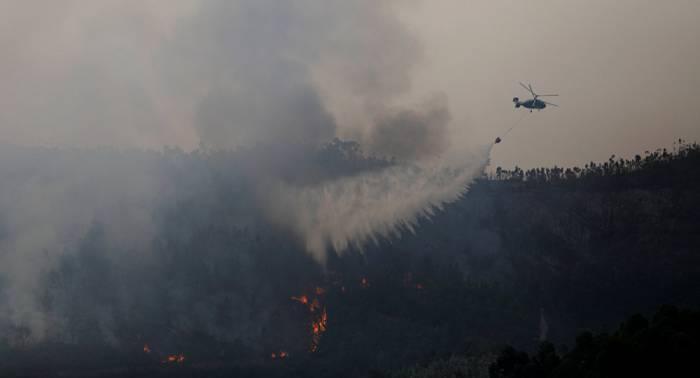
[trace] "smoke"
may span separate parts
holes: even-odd
[[[376,153],[387,154],[404,160],[411,159],[419,159],[429,157],[437,157],[446,151],[449,144],[447,128],[450,120],[450,116],[445,97],[441,96],[435,98],[419,107],[412,109],[400,109],[394,112],[386,112],[380,115],[376,122],[375,126],[371,131],[368,146],[369,150]]]
[[[5,15],[41,21],[36,29],[25,29],[18,22],[14,38],[0,39],[5,50],[16,53],[0,67],[0,142],[34,147],[8,149],[0,163],[0,329],[29,329],[32,341],[50,337],[74,340],[75,330],[66,325],[85,323],[85,317],[93,319],[95,337],[116,342],[119,327],[132,323],[146,324],[159,311],[147,303],[160,303],[173,314],[161,317],[164,325],[187,333],[201,325],[213,334],[225,334],[212,309],[228,306],[238,328],[225,336],[250,343],[266,322],[241,313],[270,317],[276,282],[266,282],[274,259],[260,251],[260,234],[272,245],[289,245],[286,233],[318,262],[324,262],[329,250],[338,253],[380,237],[396,236],[415,227],[417,221],[459,197],[482,170],[489,152],[464,150],[455,138],[446,95],[421,94],[427,101],[412,102],[411,76],[423,58],[420,42],[399,19],[398,1],[224,0],[180,2],[66,2],[63,7],[8,3]],[[189,275],[227,281],[236,292],[211,293],[189,287]],[[173,144],[193,153],[167,149],[164,153],[94,149],[104,145],[122,148],[156,148]],[[126,278],[160,277],[171,286],[163,288],[152,278],[145,282],[161,289],[146,290]],[[96,265],[105,267],[102,275],[78,274]],[[139,308],[144,319],[128,314],[128,308]],[[238,274],[218,271],[215,261]],[[108,294],[89,289],[102,286]],[[72,146],[89,150],[65,150]]]
[[[148,250],[153,236],[150,209],[159,192],[154,167],[155,161],[147,155],[138,153],[124,154],[107,151],[91,153],[45,149],[27,149],[3,146],[0,155],[0,207],[2,214],[0,218],[0,279],[0,291],[5,299],[0,303],[0,328],[5,329],[9,325],[31,328],[31,340],[41,339],[61,319],[53,319],[50,314],[42,310],[39,299],[42,277],[57,265],[63,257],[76,253],[86,234],[97,224],[105,224],[104,233],[113,248],[108,252],[117,252],[110,259],[126,261]]]
[[[368,172],[311,187],[299,188],[280,185],[271,197],[275,201],[270,204],[270,211],[279,219],[286,219],[288,225],[304,238],[306,249],[312,252],[316,259],[323,262],[329,249],[340,253],[352,245],[360,249],[368,241],[376,242],[378,237],[400,237],[402,231],[413,232],[419,217],[429,218],[446,203],[454,201],[465,192],[473,178],[481,174],[488,161],[480,159],[480,155],[476,154],[463,165],[456,167],[439,161],[417,164],[402,164],[378,171]]]
[[[178,145],[190,150],[202,143],[213,148],[229,148],[273,141],[316,143],[330,140],[333,136],[360,141],[371,152],[394,153],[395,147],[382,152],[388,134],[374,129],[392,129],[398,120],[415,125],[404,97],[411,91],[411,75],[422,59],[421,43],[398,18],[400,1],[328,1],[294,0],[285,2],[241,0],[146,2],[103,0],[86,4],[71,0],[58,4],[35,4],[16,1],[3,4],[2,20],[12,37],[0,39],[0,46],[12,57],[0,63],[0,77],[5,85],[0,90],[0,141],[13,144],[88,147],[110,145],[159,149],[162,145]],[[439,112],[445,105],[433,102]]]
[[[181,23],[163,53],[173,90],[195,98],[198,91],[205,94],[196,105],[195,126],[203,144],[216,148],[223,148],[261,144],[274,146],[279,171],[291,171],[302,177],[306,165],[279,147],[280,142],[317,145],[335,136],[354,138],[368,154],[396,158],[400,163],[393,167],[311,185],[291,185],[273,174],[274,190],[261,189],[265,194],[263,202],[272,221],[294,230],[318,260],[322,262],[329,245],[340,253],[351,243],[360,245],[377,234],[387,235],[398,227],[414,224],[416,218],[455,198],[479,171],[483,158],[469,159],[452,168],[439,159],[448,149],[450,115],[445,95],[438,95],[416,106],[406,107],[399,98],[410,90],[410,74],[422,57],[420,45],[398,18],[394,2],[354,1],[316,1],[299,0],[281,3],[274,1],[209,1],[191,18]],[[269,164],[257,173],[263,176],[270,172]],[[270,181],[261,181],[264,187],[270,186]]]
[[[323,1],[298,0],[284,1],[207,1],[189,18],[180,22],[159,51],[158,62],[171,94],[193,100],[193,124],[202,143],[219,149],[280,141],[317,144],[336,136],[358,140],[372,152],[394,154],[397,142],[387,140],[398,133],[392,130],[403,124],[410,129],[425,128],[425,115],[397,107],[396,100],[410,89],[410,73],[420,58],[420,46],[397,17],[394,2],[354,1]],[[427,102],[423,113],[446,112],[444,102]],[[419,147],[421,139],[417,139],[409,147]],[[444,132],[444,128],[432,128],[432,132]]]

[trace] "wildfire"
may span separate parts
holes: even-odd
[[[184,354],[180,353],[181,354],[168,355],[164,361],[162,362],[165,363],[181,363],[185,361],[185,357]]]
[[[321,337],[323,333],[327,331],[327,325],[328,317],[325,307],[320,315],[314,320],[312,320],[312,328],[311,326],[312,334],[312,343],[310,348],[311,352],[316,352],[319,346]]]
[[[309,310],[309,311],[314,312],[319,309],[321,307],[320,303],[317,298],[314,298],[314,299],[310,301],[308,296],[307,295],[303,295],[299,296],[293,296],[289,298],[307,306]]]
[[[302,295],[298,297],[294,296],[291,297],[292,300],[296,301],[305,305],[308,305],[309,301],[307,296],[306,295]]]
[[[285,351],[280,351],[278,352],[272,352],[270,356],[272,360],[273,359],[285,359],[288,357],[288,353]]]
[[[326,293],[326,289],[317,285],[314,290],[316,295],[317,296],[310,300],[308,296],[304,294],[297,296],[292,296],[291,299],[300,303],[306,306],[312,315],[311,324],[311,342],[310,351],[313,352],[317,351],[319,346],[322,334],[327,331],[327,325],[328,317],[326,309],[321,303],[319,299]],[[285,358],[287,356],[286,352],[281,352],[279,353],[271,353],[271,359]]]
[[[183,363],[186,359],[184,353],[179,353],[177,354],[166,355],[164,360],[160,361],[164,364],[176,364]],[[154,351],[148,343],[144,343],[142,350],[146,354],[150,354]],[[155,354],[162,357],[162,353],[159,352]]]

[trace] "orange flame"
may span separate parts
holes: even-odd
[[[314,299],[310,301],[308,296],[306,295],[303,295],[299,296],[294,296],[290,297],[291,299],[307,306],[309,310],[309,311],[314,312],[320,308],[321,306],[317,298],[314,298]]]
[[[327,329],[327,322],[328,318],[326,310],[324,308],[318,323],[320,331],[324,333]]]
[[[308,305],[309,301],[307,296],[306,295],[302,295],[298,297],[292,295],[291,299],[296,301],[305,305]]]
[[[311,352],[317,352],[320,342],[321,336],[327,329],[327,325],[328,317],[325,307],[320,315],[317,319],[312,321],[312,325],[311,329],[312,333],[312,343],[310,348]]]
[[[167,359],[162,362],[164,363],[181,363],[185,361],[185,357],[184,354],[180,353],[182,354],[169,355],[165,358]]]
[[[285,359],[288,357],[288,353],[285,351],[279,351],[279,353],[275,352],[272,352],[270,355],[271,359],[277,359],[277,358],[281,359]]]
[[[313,315],[312,314],[311,327],[311,345],[310,350],[313,352],[317,351],[320,342],[321,336],[327,329],[327,325],[328,317],[326,309],[321,304],[318,298],[326,293],[326,289],[318,286],[315,289],[316,297],[310,301],[307,295],[294,296],[290,297],[293,300],[305,305]],[[287,353],[283,351],[271,354],[271,358],[274,359],[278,358],[282,359],[287,357]],[[369,285],[365,277],[363,279],[363,285]]]
[[[144,344],[143,348],[143,352],[147,354],[150,354],[151,352],[151,350],[149,346],[147,345],[149,344]]]

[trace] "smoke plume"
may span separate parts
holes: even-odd
[[[380,237],[395,237],[415,226],[418,220],[460,196],[486,163],[488,152],[464,151],[455,144],[446,95],[420,94],[428,100],[412,103],[411,73],[421,64],[421,44],[400,20],[398,1],[227,0],[155,2],[107,1],[36,5],[18,1],[6,3],[2,17],[37,21],[31,29],[18,22],[11,38],[0,37],[0,45],[13,56],[0,64],[0,142],[24,147],[4,147],[0,167],[0,325],[14,344],[48,338],[78,342],[91,338],[118,343],[134,324],[143,325],[159,316],[165,328],[186,334],[200,326],[221,337],[246,343],[256,339],[272,311],[276,283],[264,278],[277,260],[304,259],[295,254],[274,259],[259,250],[262,234],[268,247],[295,243],[321,263],[329,252],[338,253]],[[188,284],[191,276],[227,281],[234,292],[199,291]],[[216,322],[213,308],[229,308],[239,327],[233,331]],[[160,150],[166,145],[179,146],[158,152],[141,152],[134,149]],[[170,310],[170,315],[160,314],[154,303]],[[255,320],[239,311],[259,314]]]

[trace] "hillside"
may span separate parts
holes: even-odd
[[[254,376],[375,376],[416,363],[465,354],[478,354],[507,343],[526,350],[534,350],[542,339],[558,345],[568,343],[582,329],[607,329],[632,312],[650,313],[664,303],[698,308],[700,295],[700,237],[696,231],[700,223],[700,146],[683,144],[677,151],[652,153],[630,161],[615,160],[578,169],[504,170],[478,180],[464,196],[401,237],[386,238],[338,256],[332,254],[325,268],[309,257],[294,236],[263,222],[245,200],[252,189],[247,186],[236,154],[170,151],[159,154],[128,154],[112,152],[30,152],[36,165],[22,171],[41,170],[50,159],[54,169],[61,169],[62,161],[91,165],[103,155],[119,169],[132,165],[167,178],[152,210],[154,239],[141,248],[115,243],[101,222],[94,222],[76,246],[64,246],[56,264],[43,273],[39,289],[41,310],[57,320],[41,342],[32,341],[29,328],[3,325],[0,368],[8,376],[49,376],[48,372],[92,376],[207,376],[214,373]],[[345,163],[322,169],[357,169],[361,166],[380,167],[391,162],[360,159],[350,146],[338,144],[321,151],[325,163],[331,157]],[[41,175],[50,182],[51,172]]]

